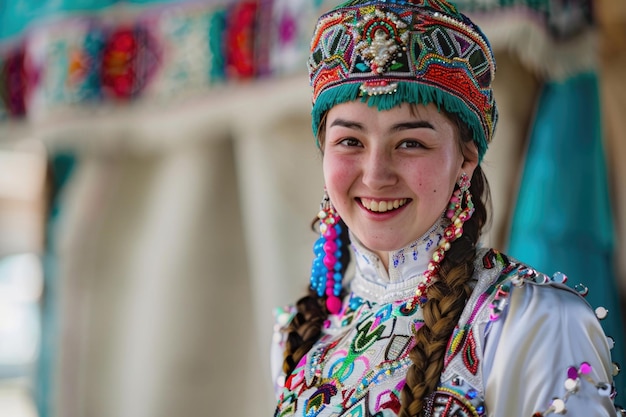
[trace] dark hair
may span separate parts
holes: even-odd
[[[472,290],[470,284],[474,271],[474,260],[476,256],[476,247],[483,228],[487,222],[490,197],[488,182],[481,168],[477,165],[471,180],[470,192],[473,196],[475,210],[473,216],[464,223],[462,236],[452,243],[440,265],[437,281],[428,289],[428,300],[422,307],[425,324],[415,333],[415,344],[409,354],[412,363],[407,372],[406,381],[401,394],[401,404],[400,417],[413,417],[423,415],[425,400],[437,387],[443,367],[446,347]],[[325,307],[325,296],[320,298],[311,290],[308,295],[300,299],[296,304],[297,314],[285,330],[288,334],[284,358],[283,370],[287,375],[291,374],[298,363],[320,337],[323,324],[328,314]],[[461,151],[466,155],[473,136],[468,126],[455,114],[445,114],[457,127]],[[344,224],[342,237],[344,252],[349,252],[349,237]],[[319,143],[323,144],[325,114],[319,129]],[[414,105],[412,110],[417,111]]]

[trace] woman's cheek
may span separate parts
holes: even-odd
[[[339,199],[346,199],[350,189],[356,178],[353,164],[349,161],[336,158],[331,161],[325,161],[324,166],[324,174],[325,184],[332,200],[337,201]]]

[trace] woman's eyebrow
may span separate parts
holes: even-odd
[[[400,123],[396,124],[391,127],[390,131],[395,132],[405,130],[421,128],[426,128],[430,129],[435,130],[434,126],[429,122],[420,120],[421,121],[413,121]]]
[[[412,121],[395,124],[390,128],[391,132],[421,128],[426,128],[430,129],[435,130],[434,126],[430,122],[421,120],[419,121]],[[332,127],[336,126],[349,128],[352,129],[364,131],[365,129],[364,124],[354,121],[347,120],[345,119],[337,118],[331,122],[330,126]]]
[[[355,121],[346,120],[344,119],[338,118],[334,120],[333,120],[331,124],[329,125],[332,127],[336,126],[359,130],[365,130],[364,126],[360,123]]]

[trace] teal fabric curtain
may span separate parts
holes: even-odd
[[[623,323],[614,271],[614,231],[607,177],[607,169],[602,139],[598,81],[596,74],[582,74],[560,82],[550,81],[545,83],[539,102],[528,148],[510,235],[509,250],[510,255],[530,264],[548,275],[558,271],[567,274],[570,287],[581,283],[590,289],[586,298],[593,308],[603,306],[609,310],[609,316],[601,322],[606,333],[614,339],[613,360],[620,364],[626,363],[624,359],[626,348]],[[616,378],[619,394],[618,401],[623,403],[626,372]]]

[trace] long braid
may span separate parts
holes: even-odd
[[[302,357],[307,353],[320,336],[323,323],[327,316],[323,300],[313,291],[309,291],[309,294],[297,301],[296,305],[297,313],[286,328],[287,336],[284,353],[283,370],[287,376],[291,374]]]
[[[475,213],[463,226],[464,232],[461,238],[454,242],[440,265],[439,280],[428,289],[428,300],[423,307],[424,324],[415,334],[415,345],[409,355],[413,363],[407,372],[406,382],[401,395],[402,406],[399,417],[413,417],[422,415],[426,397],[434,391],[439,381],[443,367],[445,351],[449,340],[472,290],[469,284],[474,271],[473,265],[476,253],[476,245],[487,217],[486,202],[481,198],[475,200]],[[474,172],[470,189],[472,195],[482,197],[488,195],[486,179],[481,169],[477,167]]]

